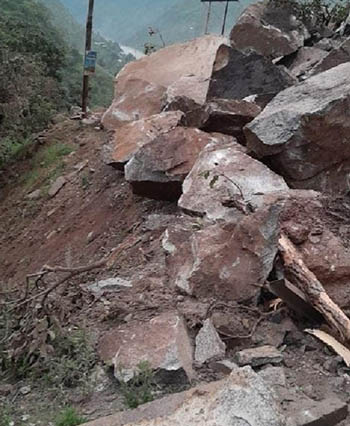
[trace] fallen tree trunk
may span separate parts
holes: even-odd
[[[323,286],[312,272],[308,268],[303,261],[302,257],[293,244],[286,235],[282,234],[279,240],[279,249],[283,259],[286,276],[292,283],[304,291],[310,302],[324,317],[328,323],[340,336],[342,342],[350,342],[350,320],[340,308],[337,304],[332,301],[325,290]]]

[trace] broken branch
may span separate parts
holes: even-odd
[[[350,320],[340,308],[328,295],[323,286],[313,273],[306,266],[300,254],[286,235],[282,234],[279,240],[279,249],[283,259],[285,271],[288,279],[294,284],[304,291],[310,302],[324,317],[328,323],[340,336],[343,342],[350,342]]]

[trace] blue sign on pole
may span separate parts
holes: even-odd
[[[95,72],[97,57],[97,52],[95,51],[87,51],[85,55],[84,66],[84,71],[85,75],[88,75],[96,73]]]

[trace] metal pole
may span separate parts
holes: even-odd
[[[223,23],[221,35],[224,35],[225,31],[226,22],[227,18],[229,3],[229,1],[227,0],[226,3],[225,7]]]
[[[94,0],[89,0],[89,4],[88,11],[86,26],[86,37],[85,50],[85,54],[92,49],[92,36],[93,16],[94,4]],[[82,109],[83,117],[85,117],[87,112],[88,99],[89,89],[89,75],[86,73],[84,68],[83,82],[82,99]]]
[[[209,1],[208,6],[207,16],[206,20],[205,29],[205,34],[208,34],[209,23],[210,19],[211,11],[211,1]]]

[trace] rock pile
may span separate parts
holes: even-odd
[[[322,284],[340,306],[350,297],[338,296],[329,282],[345,283],[350,277],[350,261],[343,243],[320,217],[322,193],[343,193],[349,190],[350,158],[350,40],[330,29],[317,37],[288,7],[281,9],[270,1],[249,6],[231,31],[230,40],[212,35],[169,47],[127,65],[115,79],[115,100],[102,119],[103,126],[113,132],[104,152],[104,161],[122,171],[136,194],[155,199],[177,201],[182,220],[168,221],[159,241],[164,251],[167,275],[163,281],[182,300],[205,305],[200,329],[190,330],[176,309],[155,317],[147,324],[135,322],[120,325],[104,335],[99,344],[100,357],[113,367],[118,378],[118,365],[123,364],[131,378],[139,360],[147,359],[156,372],[174,372],[186,382],[195,378],[195,367],[224,360],[229,350],[222,340],[224,327],[218,328],[209,303],[257,304],[263,287],[269,289],[268,282],[292,278],[284,274],[283,264],[278,256],[281,232],[298,250],[308,271],[323,291]],[[313,420],[306,420],[305,411],[281,414],[273,388],[262,380],[274,372],[280,376],[284,369],[270,366],[283,362],[283,354],[269,342],[236,352],[235,361],[244,368],[238,368],[231,360],[221,365],[222,371],[233,371],[226,379],[152,403],[144,408],[97,421],[92,425],[172,425],[183,424],[271,426],[320,424],[335,425],[347,416],[347,407],[338,400],[325,409],[306,400],[303,407],[312,407]],[[261,369],[267,363],[270,370],[260,377],[250,368]],[[278,381],[284,389],[285,377]],[[305,304],[309,299],[302,294]]]

